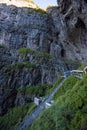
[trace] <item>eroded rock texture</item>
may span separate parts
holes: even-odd
[[[8,6],[5,4],[0,4],[0,87],[7,91],[8,88],[9,90],[9,96],[10,94],[10,89],[16,89],[20,87],[23,87],[27,85],[47,84],[52,84],[58,78],[60,74],[59,72],[59,68],[55,69],[55,65],[50,57],[50,45],[53,40],[53,21],[51,17],[45,12],[44,11],[25,7],[21,8],[19,8],[15,6]],[[11,107],[15,105],[13,104],[6,103],[8,104],[8,106],[5,104],[4,106],[4,97],[7,97],[8,97],[7,93],[4,93],[2,97],[0,107],[1,105],[1,112],[2,114],[8,110],[9,106]],[[28,53],[23,51],[27,49],[26,48],[30,49]],[[15,98],[9,97],[13,99],[12,100],[14,103]],[[21,53],[18,50],[23,49]],[[9,103],[9,99],[7,98],[7,102]],[[5,108],[6,110],[3,109]]]
[[[59,2],[59,14],[61,21],[61,27],[60,31],[61,29],[59,36],[59,40],[57,41],[60,41],[62,46],[63,46],[65,52],[65,56],[75,61],[78,60],[76,61],[85,62],[86,64],[87,60],[87,50],[86,52],[87,44],[87,34],[86,36],[87,32],[87,1],[83,0],[82,1],[78,0],[77,1],[73,0],[74,1],[68,0],[69,1],[64,0],[60,1],[61,0],[57,1]]]
[[[15,6],[10,5],[8,6],[5,4],[0,4],[0,88],[4,88],[4,92],[8,87],[9,91],[9,96],[11,93],[10,89],[15,89],[29,85],[46,84],[51,84],[55,82],[63,73],[63,71],[70,70],[76,67],[77,67],[77,62],[80,63],[86,63],[87,59],[87,34],[86,36],[87,30],[87,1],[85,0],[79,1],[81,0],[72,0],[74,1],[68,0],[69,1],[63,0],[58,0],[58,7],[52,7],[48,8],[46,12],[39,9],[35,9],[24,7],[20,8]],[[6,92],[1,97],[0,107],[1,112],[0,113],[4,113],[9,108],[7,104],[4,105],[3,101],[8,96]],[[12,100],[10,104],[8,97],[8,103],[10,107],[13,107],[14,105],[16,95],[15,93],[15,97],[10,96]],[[6,110],[3,108],[7,108]]]

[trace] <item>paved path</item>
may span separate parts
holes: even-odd
[[[54,95],[63,83],[66,79],[64,79],[53,91],[44,101],[44,102],[41,103],[34,111],[35,112],[31,112],[33,113],[28,116],[26,116],[26,117],[22,123],[18,126],[17,130],[26,130],[28,126],[30,126],[32,123],[37,117],[40,113],[45,107],[46,102],[50,102],[52,99]]]

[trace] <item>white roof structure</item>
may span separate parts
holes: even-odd
[[[50,108],[54,102],[52,99],[50,102],[46,102],[45,107],[46,108]]]
[[[71,73],[75,72],[76,73],[83,73],[83,71],[81,70],[72,70]]]
[[[85,71],[87,69],[87,65],[84,69]]]
[[[85,74],[87,74],[87,65],[84,69]]]

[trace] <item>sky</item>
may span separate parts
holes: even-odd
[[[46,8],[48,6],[52,6],[53,4],[53,6],[56,5],[57,5],[57,0],[33,0],[34,2],[42,8]]]

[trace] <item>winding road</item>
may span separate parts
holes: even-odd
[[[17,130],[26,130],[28,126],[30,126],[32,123],[37,117],[40,113],[45,107],[46,102],[50,102],[52,99],[54,95],[64,82],[66,79],[66,77],[53,91],[40,105],[32,112],[33,113],[28,116],[26,116],[26,117],[22,123],[18,126]]]

